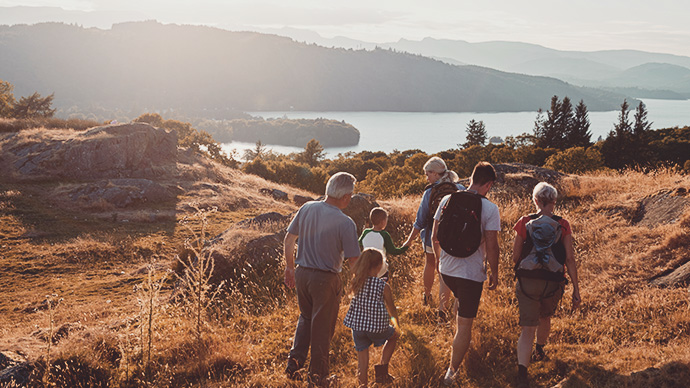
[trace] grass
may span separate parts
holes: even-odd
[[[219,210],[208,214],[206,239],[224,232],[224,252],[242,263],[246,241],[282,230],[280,225],[243,229],[230,228],[236,222],[271,210],[287,215],[298,208],[290,202],[278,202],[257,193],[260,187],[276,187],[291,194],[314,195],[228,170],[219,170],[217,186],[198,185],[166,207],[175,209],[175,217],[162,223],[139,222],[119,223],[85,214],[81,218],[41,202],[37,186],[0,184],[0,290],[0,350],[20,350],[35,362],[32,386],[281,387],[307,387],[306,383],[288,381],[283,372],[298,314],[294,292],[281,286],[282,266],[279,256],[266,267],[243,267],[242,278],[227,283],[220,300],[207,306],[204,336],[195,335],[196,324],[171,297],[176,284],[169,272],[184,241],[201,232],[202,223],[190,223],[191,231],[177,222],[194,212],[192,204]],[[569,176],[561,182],[558,212],[571,222],[574,232],[583,303],[578,311],[570,311],[570,285],[554,319],[547,361],[529,366],[537,387],[613,387],[684,386],[690,377],[690,307],[687,288],[658,288],[648,285],[650,277],[678,266],[690,258],[690,210],[675,223],[644,227],[632,223],[641,200],[664,189],[690,188],[690,177],[664,170],[651,173],[632,171]],[[519,217],[533,211],[528,194],[498,189],[488,195],[501,209],[499,289],[484,291],[471,346],[461,369],[459,385],[470,387],[511,387],[516,377],[517,305],[510,257],[513,237],[512,227]],[[448,363],[454,327],[436,322],[435,308],[421,305],[423,254],[418,243],[404,255],[389,257],[392,270],[391,282],[400,315],[403,335],[391,362],[391,374],[398,377],[391,387],[441,387],[441,377]],[[341,386],[355,386],[357,361],[349,329],[338,323],[331,348],[331,370],[339,376]],[[389,232],[400,245],[411,228],[419,198],[405,197],[380,202],[390,213]],[[150,321],[143,320],[135,288],[147,284],[152,256],[159,256],[153,275],[160,284],[160,295],[149,296],[147,308],[158,308]],[[53,345],[46,358],[47,343],[30,334],[38,328],[49,331],[50,314],[55,327],[79,323],[81,327]],[[52,310],[24,311],[27,306],[37,305],[54,293],[64,300]],[[343,296],[339,321],[344,317],[351,296]],[[50,384],[40,384],[47,370],[46,360],[50,361]],[[343,275],[347,284],[347,267]]]

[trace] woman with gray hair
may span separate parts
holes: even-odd
[[[427,161],[423,168],[428,184],[425,188],[417,213],[413,228],[403,246],[409,246],[413,240],[420,236],[422,240],[426,259],[423,275],[424,290],[423,303],[427,306],[431,301],[431,292],[438,265],[432,246],[431,235],[433,224],[433,217],[442,198],[449,194],[458,190],[465,190],[464,186],[460,184],[458,175],[453,171],[448,169],[446,164],[440,157],[434,156]],[[445,320],[447,315],[445,311],[450,297],[450,292],[439,275],[439,300],[438,313],[440,319]]]
[[[546,357],[544,349],[550,333],[551,320],[563,295],[566,282],[565,275],[566,270],[573,285],[572,304],[576,309],[581,302],[576,264],[574,254],[572,232],[570,225],[565,219],[553,214],[558,194],[553,186],[545,182],[539,182],[533,190],[533,201],[538,213],[523,216],[513,228],[516,232],[513,251],[517,282],[516,291],[519,306],[521,333],[517,344],[518,372],[517,388],[529,388],[529,380],[527,370],[530,361],[543,361]],[[536,348],[531,349],[536,336]]]

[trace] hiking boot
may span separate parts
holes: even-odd
[[[529,379],[526,366],[520,365],[518,367],[518,372],[517,383],[516,387],[519,388],[529,388]]]
[[[443,380],[443,384],[446,386],[451,386],[455,382],[457,375],[457,370],[454,370],[450,367],[449,366]]]
[[[291,357],[288,360],[285,372],[290,380],[299,380],[301,376],[300,377],[299,369],[301,369],[302,365],[295,359]]]
[[[423,294],[423,305],[425,306],[429,306],[431,302],[431,296],[426,294]]]
[[[537,344],[531,355],[531,361],[533,362],[537,362],[547,360],[548,358],[545,353],[544,348],[544,347]]]
[[[383,384],[392,383],[395,378],[388,373],[388,364],[381,364],[373,366],[375,367],[375,379],[376,383],[381,384]]]

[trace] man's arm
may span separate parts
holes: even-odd
[[[294,254],[295,250],[295,244],[299,236],[288,232],[285,236],[284,241],[284,254],[286,265],[284,279],[285,284],[290,288],[295,288],[295,258]]]
[[[498,238],[498,231],[493,231],[486,230],[484,233],[486,256],[491,272],[489,282],[489,289],[492,290],[496,289],[498,282],[498,267],[500,251],[499,247]]]

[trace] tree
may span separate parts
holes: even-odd
[[[567,148],[566,140],[566,135],[573,124],[574,117],[573,116],[572,105],[569,98],[566,96],[561,103],[558,96],[554,95],[551,100],[551,107],[547,114],[546,120],[543,117],[543,112],[539,109],[537,118],[535,121],[535,127],[534,131],[537,139],[537,146],[545,148],[554,148],[563,149]]]
[[[13,93],[13,85],[6,81],[0,80],[0,117],[9,117],[12,115],[13,109],[15,103],[15,99]]]
[[[582,147],[587,148],[592,144],[591,141],[590,122],[588,116],[588,111],[586,106],[581,99],[577,106],[576,105],[572,122],[572,126],[568,129],[565,140],[568,147]]]
[[[606,166],[617,169],[623,168],[629,166],[647,164],[651,162],[651,151],[647,142],[647,132],[650,126],[646,119],[646,111],[643,104],[636,110],[634,126],[629,120],[629,106],[626,99],[621,106],[621,110],[618,116],[618,122],[614,124],[614,128],[602,145],[601,152],[604,157]]]
[[[475,145],[484,146],[486,142],[487,137],[487,133],[483,121],[478,122],[473,119],[467,124],[467,130],[466,141],[463,145],[463,148],[468,148]]]
[[[52,117],[56,110],[51,108],[54,96],[54,94],[44,97],[42,97],[38,92],[34,92],[30,97],[22,97],[19,101],[15,103],[12,112],[12,116],[16,118],[33,118],[40,117],[45,118]]]
[[[318,165],[320,161],[324,159],[325,157],[324,147],[320,143],[320,142],[312,138],[306,145],[304,151],[298,154],[296,160],[307,164],[312,167],[314,167]]]
[[[652,123],[648,122],[647,117],[647,113],[645,104],[641,100],[635,112],[634,119],[634,124],[632,128],[632,134],[637,137],[643,137],[651,128]]]
[[[248,149],[244,151],[243,159],[249,161],[262,158],[268,151],[263,143],[259,139],[255,145],[255,149]]]
[[[628,137],[632,132],[632,128],[631,124],[628,119],[629,115],[629,105],[626,98],[621,105],[621,110],[618,116],[618,122],[614,124],[614,131],[616,136],[623,139]]]

